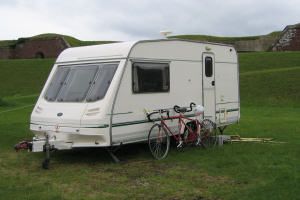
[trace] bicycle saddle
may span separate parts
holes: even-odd
[[[182,113],[185,113],[187,110],[187,108],[183,107],[181,108],[179,108],[178,111]]]
[[[175,112],[179,113],[183,113],[187,112],[187,108],[183,107],[180,107],[176,105],[174,107]]]

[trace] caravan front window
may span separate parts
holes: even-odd
[[[87,98],[87,102],[94,101],[101,99],[105,96],[106,93],[117,68],[117,65],[115,64],[108,64],[101,67],[100,67],[98,76],[95,80]]]
[[[108,63],[104,64],[81,66],[59,66],[47,90],[45,95],[45,99],[49,101],[70,102],[81,102],[85,100],[89,102],[98,100],[104,98],[107,91],[112,80],[118,65],[117,63]]]
[[[70,68],[68,67],[59,67],[56,72],[53,79],[50,84],[45,96],[45,99],[49,101],[55,101],[59,91],[60,91],[61,87],[62,87],[67,75],[68,75]]]
[[[79,102],[83,101],[94,79],[96,73],[98,69],[98,66],[81,66],[77,67],[73,67],[70,71],[68,76],[63,85],[59,94],[58,95],[57,99],[58,101],[67,102]]]

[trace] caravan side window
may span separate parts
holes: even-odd
[[[137,62],[132,64],[132,83],[133,93],[148,93],[165,92],[169,92],[170,90],[170,79],[169,64],[167,63],[149,63]]]
[[[212,57],[205,57],[205,73],[206,77],[212,77],[213,73],[213,68]]]

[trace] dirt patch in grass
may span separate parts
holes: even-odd
[[[220,185],[227,184],[229,185],[234,184],[234,181],[224,176],[220,176],[214,177],[207,174],[202,170],[193,166],[187,166],[183,164],[177,164],[163,163],[151,160],[147,160],[143,161],[131,162],[122,163],[115,167],[105,167],[89,175],[88,187],[93,191],[107,191],[103,188],[109,189],[114,188],[114,192],[124,195],[125,194],[126,198],[133,198],[146,197],[144,196],[130,196],[134,194],[139,194],[150,195],[146,199],[151,199],[151,196],[156,197],[153,199],[197,199],[199,197],[204,197],[201,199],[208,199],[212,196],[211,192],[211,188]],[[171,197],[169,198],[163,198],[165,197]]]

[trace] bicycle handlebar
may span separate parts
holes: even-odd
[[[151,119],[151,115],[156,114],[158,114],[167,113],[167,117],[170,118],[169,111],[170,110],[164,109],[160,109],[158,110],[150,113],[146,113],[146,115],[148,119],[149,122],[155,122]]]
[[[192,102],[191,102],[189,107],[180,107],[177,105],[176,104],[173,108],[176,113],[181,113],[190,112],[192,111],[194,106],[196,106],[196,104]],[[168,120],[170,117],[170,111],[167,109],[158,109],[160,110],[156,110],[150,113],[146,113],[147,118],[149,122],[153,122],[155,121],[151,119],[151,116],[154,114],[158,114],[167,113]]]

